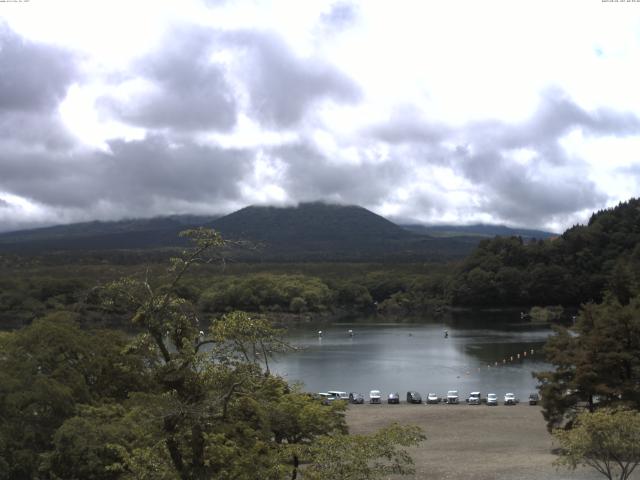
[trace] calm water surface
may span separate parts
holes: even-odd
[[[500,396],[512,391],[523,400],[534,390],[537,382],[530,373],[550,368],[542,359],[541,348],[551,331],[547,326],[534,326],[527,324],[507,324],[497,318],[475,318],[468,316],[440,323],[429,319],[407,323],[382,323],[364,319],[352,322],[338,322],[330,324],[306,324],[289,330],[288,340],[297,350],[277,358],[271,368],[289,380],[303,382],[306,390],[316,392],[331,390],[355,391],[367,394],[372,388],[387,392],[400,392],[402,400],[409,389],[423,393],[435,392],[443,396],[447,390],[458,389],[461,397],[472,391],[493,392]],[[349,336],[348,329],[354,330],[354,337]],[[449,335],[447,339],[443,336],[446,329]],[[318,336],[318,330],[324,331],[322,336]]]

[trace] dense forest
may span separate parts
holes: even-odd
[[[592,215],[587,225],[571,227],[559,237],[544,241],[526,242],[517,237],[504,238],[500,237],[482,241],[472,255],[467,258],[456,272],[449,287],[449,297],[453,305],[496,306],[519,305],[571,305],[576,306],[589,301],[600,301],[605,290],[612,291],[624,304],[640,284],[640,199],[632,199],[611,209],[600,211]]]

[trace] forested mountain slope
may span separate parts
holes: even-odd
[[[452,303],[459,305],[549,305],[553,304],[574,305],[590,301],[600,301],[605,290],[610,290],[624,303],[637,288],[640,281],[640,199],[632,199],[613,208],[600,211],[593,214],[587,225],[574,226],[555,239],[527,243],[518,237],[483,240],[472,254],[465,260],[452,281],[451,290]]]

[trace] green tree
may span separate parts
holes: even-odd
[[[592,413],[583,412],[576,419],[575,425],[569,430],[554,430],[554,436],[560,444],[560,455],[555,463],[559,466],[564,466],[573,469],[580,465],[588,466],[594,469],[610,480],[627,480],[640,462],[640,411],[600,409]]]
[[[304,477],[313,480],[319,480],[329,478],[338,478],[342,480],[371,480],[381,478],[386,478],[390,475],[404,475],[414,473],[412,459],[404,448],[415,446],[426,438],[418,427],[394,424],[371,435],[325,436],[306,450],[306,454],[314,460],[304,469]]]
[[[570,329],[556,327],[556,334],[549,339],[545,347],[545,351],[548,361],[555,366],[554,370],[535,374],[541,384],[540,388],[544,415],[550,429],[572,422],[578,412],[585,409],[593,411],[597,406],[625,405],[640,409],[640,297],[635,297],[626,305],[621,305],[613,296],[608,296],[602,304],[590,304],[583,307],[574,326]]]
[[[214,321],[206,334],[201,330],[197,311],[188,301],[177,294],[177,288],[189,270],[210,259],[224,244],[218,234],[200,229],[185,232],[195,241],[195,247],[172,261],[171,274],[163,283],[155,284],[148,278],[127,278],[109,285],[105,299],[109,308],[132,310],[132,321],[144,330],[137,341],[155,353],[148,367],[158,386],[158,392],[146,395],[145,402],[154,414],[151,421],[158,437],[138,442],[142,434],[116,446],[117,461],[107,456],[105,463],[112,461],[111,471],[121,470],[124,479],[149,477],[149,468],[159,468],[158,476],[188,480],[251,478],[278,479],[297,474],[300,448],[309,448],[328,437],[345,438],[346,427],[340,404],[324,409],[318,401],[288,386],[282,378],[269,374],[269,355],[287,348],[278,332],[263,318],[243,312],[231,312]],[[383,449],[366,450],[364,446],[387,445],[394,453],[395,464],[401,464],[407,457],[398,447],[406,444],[405,437],[383,432],[362,446],[372,460],[390,451]],[[96,428],[86,430],[99,437],[105,433],[98,420]],[[82,436],[81,430],[69,424],[69,431]],[[133,452],[126,446],[132,443],[141,444]],[[289,285],[291,294],[298,292],[297,287]],[[315,455],[309,455],[309,461],[314,465]]]
[[[128,341],[126,336],[117,332],[81,330],[76,322],[77,315],[66,312],[57,312],[37,321],[21,330],[3,335],[0,339],[0,448],[0,465],[5,464],[6,468],[0,468],[0,479],[34,479],[40,467],[40,455],[52,449],[52,437],[65,420],[74,416],[80,405],[98,402],[115,402],[125,400],[129,391],[144,391],[150,388],[151,380],[145,373],[146,357],[126,348]]]

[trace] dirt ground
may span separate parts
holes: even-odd
[[[424,430],[428,440],[410,451],[415,462],[416,474],[411,477],[397,477],[419,479],[520,480],[578,480],[604,479],[601,475],[589,469],[583,469],[573,472],[563,468],[559,470],[551,464],[555,457],[552,453],[552,437],[547,433],[544,420],[539,407],[526,404],[490,407],[483,405],[412,405],[408,404],[392,405],[365,405],[349,405],[346,418],[351,433],[370,433],[393,422],[418,425]]]

